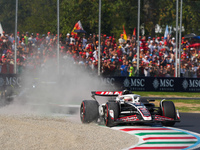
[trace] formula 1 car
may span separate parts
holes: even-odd
[[[83,100],[81,104],[80,111],[80,116],[82,123],[86,123],[95,122],[101,123],[103,122],[106,126],[110,127],[123,123],[151,123],[160,122],[165,126],[173,126],[176,122],[180,122],[180,118],[178,110],[176,111],[174,103],[171,101],[165,101],[165,99],[162,100],[159,107],[155,107],[155,103],[149,103],[154,101],[156,100],[152,100],[142,99],[140,95],[134,94],[130,91],[125,90],[123,91],[91,91],[93,100]],[[105,103],[100,105],[97,100],[96,101],[95,95],[100,96],[104,96],[113,97],[110,99]]]

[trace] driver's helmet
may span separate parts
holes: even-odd
[[[125,95],[131,93],[127,90],[123,90],[122,93],[122,95]]]
[[[140,101],[140,97],[138,96],[135,100],[136,104],[137,103]]]
[[[132,97],[128,96],[126,96],[125,98],[124,96],[124,101],[128,102],[132,102]]]

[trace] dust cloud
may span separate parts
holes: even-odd
[[[81,102],[86,99],[91,99],[91,91],[111,90],[115,90],[115,87],[108,85],[102,78],[97,76],[97,71],[91,71],[90,67],[83,64],[75,64],[71,57],[66,58],[61,60],[59,67],[60,72],[58,76],[57,65],[56,59],[50,59],[44,64],[42,66],[39,70],[35,71],[28,70],[21,78],[22,80],[22,84],[20,88],[18,88],[17,95],[14,99],[12,103],[1,108],[0,109],[0,113],[23,114],[25,113],[45,115],[50,115],[53,113],[61,113],[65,114],[70,112],[77,113],[74,108],[69,107],[65,106],[73,105],[80,106]]]

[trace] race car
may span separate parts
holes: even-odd
[[[141,96],[133,93],[133,92],[126,90],[122,91],[91,91],[93,100],[83,100],[80,107],[80,118],[82,123],[87,123],[94,122],[101,123],[103,122],[106,126],[111,127],[115,126],[122,123],[153,123],[160,122],[165,126],[173,126],[176,122],[180,122],[180,116],[178,110],[176,111],[174,103],[171,101],[166,101],[165,99],[161,100],[160,105],[159,107],[155,107],[155,104],[150,102],[154,102],[156,100],[149,100],[141,98]],[[107,96],[110,98],[107,102],[100,105],[95,96]]]

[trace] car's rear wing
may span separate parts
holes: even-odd
[[[99,96],[117,96],[122,94],[122,91],[92,91],[91,94],[92,92],[92,96],[96,96],[94,95]]]

